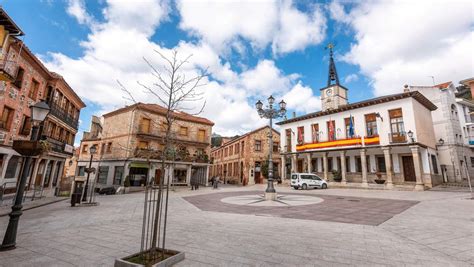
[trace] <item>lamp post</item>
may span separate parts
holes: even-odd
[[[410,129],[407,134],[408,134],[408,136],[410,139],[410,143],[414,143],[413,133]]]
[[[33,154],[34,155],[40,153],[35,153],[34,149],[30,147],[31,148],[24,148],[23,153],[25,160],[23,170],[15,197],[15,201],[12,207],[12,212],[9,214],[10,218],[0,250],[10,250],[15,248],[16,244],[16,238],[19,220],[19,219],[22,214],[22,203],[25,186],[28,177]],[[41,101],[30,107],[31,113],[32,128],[31,132],[30,141],[38,141],[38,132],[39,124],[44,121],[50,110],[47,102]],[[35,143],[31,142],[29,143],[33,144]]]
[[[89,148],[90,157],[89,166],[87,170],[87,178],[86,183],[84,188],[84,192],[83,196],[82,201],[86,201],[87,199],[88,186],[89,184],[90,173],[94,171],[92,169],[92,165],[93,155],[97,152],[96,145],[94,145]]]
[[[265,118],[269,119],[270,132],[268,136],[269,138],[269,144],[268,167],[268,179],[267,187],[265,191],[265,199],[270,200],[276,200],[276,191],[273,184],[273,163],[272,159],[273,143],[273,138],[272,125],[273,119],[279,118],[285,116],[286,112],[286,103],[282,100],[279,104],[280,109],[278,110],[273,107],[273,105],[275,100],[271,95],[268,99],[268,107],[263,109],[263,104],[259,99],[255,105],[258,113],[261,118]]]

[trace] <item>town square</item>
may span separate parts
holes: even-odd
[[[448,1],[264,1],[70,0],[27,0],[0,2],[0,228],[0,266],[448,266],[474,266],[474,54],[474,2],[466,0]]]

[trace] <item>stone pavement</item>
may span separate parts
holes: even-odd
[[[301,194],[313,194],[323,198],[342,196],[347,197],[404,200],[419,202],[377,226],[360,224],[298,219],[207,211],[201,210],[182,198],[213,193],[248,191],[263,190],[263,186],[214,189],[204,188],[194,192],[183,188],[170,195],[169,229],[167,243],[171,249],[185,251],[186,259],[177,266],[383,266],[474,266],[474,201],[465,199],[469,194],[450,192],[422,192],[340,189],[297,191],[286,188],[277,187],[277,191]],[[0,252],[0,266],[113,266],[114,259],[139,251],[143,204],[143,193],[98,197],[99,206],[70,208],[66,201],[26,211],[21,218],[16,250]],[[0,217],[0,233],[4,233],[8,217]]]

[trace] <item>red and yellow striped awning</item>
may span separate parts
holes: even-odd
[[[362,145],[363,143],[366,145],[372,145],[379,144],[380,140],[379,136],[376,136],[372,137],[365,137],[363,141],[361,137],[340,140],[328,141],[324,142],[308,143],[296,146],[296,150],[298,151],[302,151],[312,149],[318,149],[336,147],[340,147],[351,146]]]

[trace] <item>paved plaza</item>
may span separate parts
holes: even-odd
[[[424,192],[342,189],[296,191],[289,188],[277,187],[277,191],[287,194],[293,202],[311,196],[322,200],[307,205],[275,206],[250,206],[229,197],[254,196],[263,192],[264,186],[230,187],[215,190],[205,187],[197,191],[181,188],[170,195],[170,210],[168,240],[169,248],[186,252],[186,259],[177,266],[390,266],[474,266],[474,201],[465,199],[470,195],[464,192]],[[140,193],[98,197],[101,205],[94,207],[69,207],[67,200],[26,211],[21,218],[17,242],[18,248],[7,252],[0,252],[0,266],[112,266],[116,257],[123,257],[139,251],[144,194]],[[9,218],[0,216],[0,230],[3,235]]]

